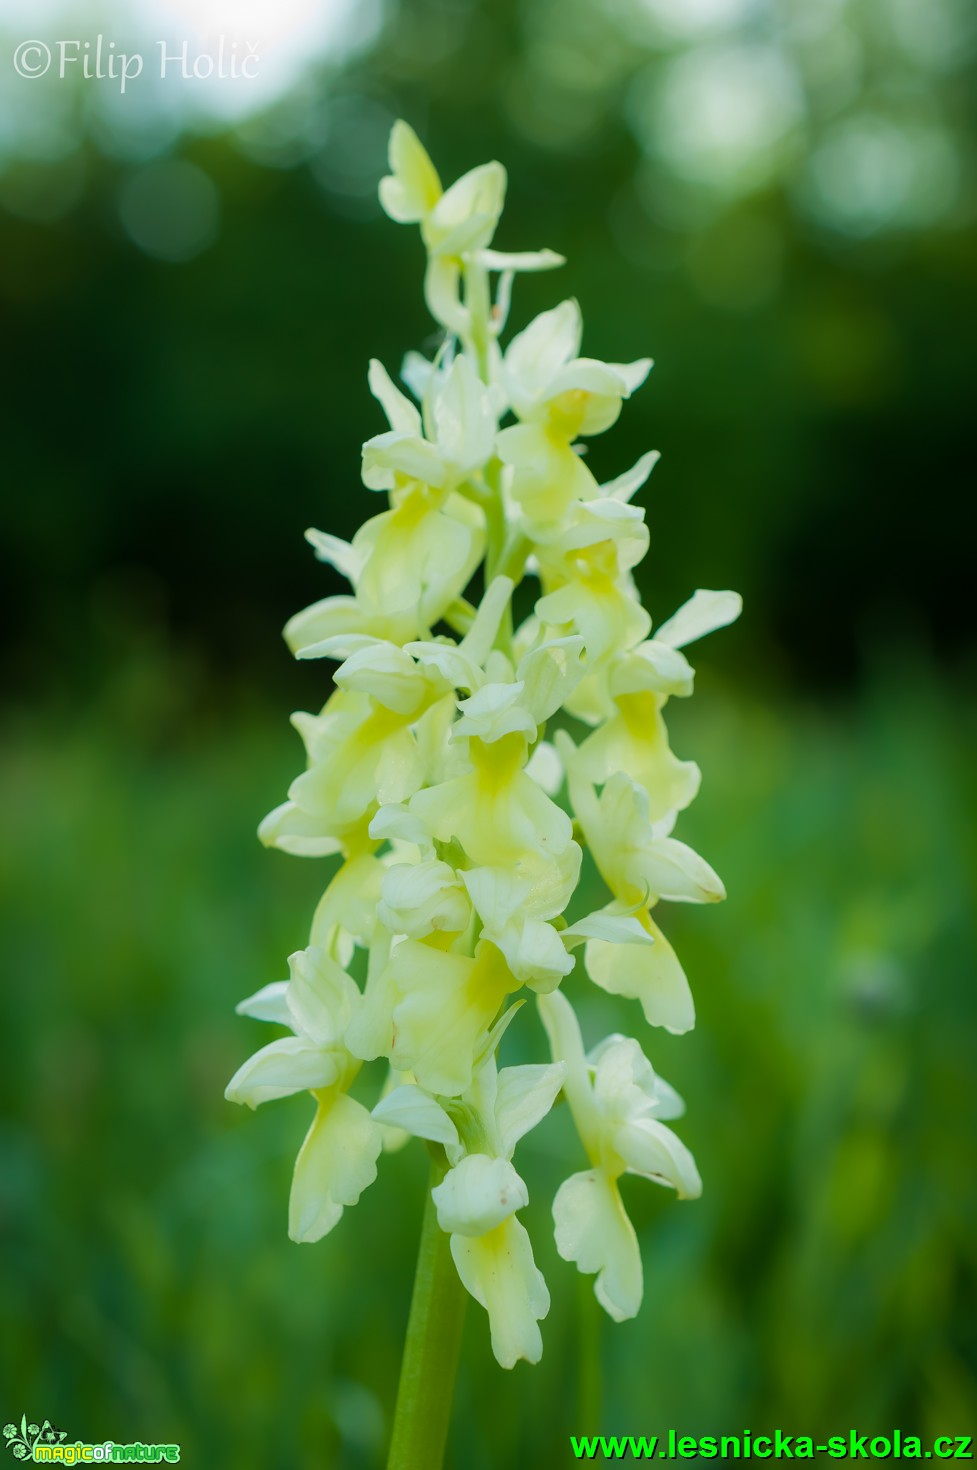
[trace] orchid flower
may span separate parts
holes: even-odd
[[[366,383],[387,422],[363,444],[362,483],[386,502],[348,542],[324,530],[307,532],[316,556],[348,579],[349,593],[325,597],[289,620],[284,635],[296,658],[328,660],[332,682],[320,711],[294,714],[307,762],[258,831],[266,845],[335,864],[286,981],[273,981],[238,1009],[286,1030],[237,1069],[226,1096],[251,1107],[301,1091],[312,1093],[316,1113],[295,1165],[288,1233],[301,1242],[325,1236],[374,1179],[383,1146],[422,1138],[434,1157],[422,1245],[461,1302],[462,1288],[487,1310],[493,1352],[502,1367],[539,1360],[550,1297],[522,1218],[530,1188],[514,1159],[518,1144],[565,1096],[588,1164],[561,1186],[552,1207],[559,1255],[596,1277],[596,1297],[616,1320],[635,1315],[642,1299],[640,1247],[618,1192],[622,1174],[639,1174],[692,1199],[702,1188],[691,1154],[668,1125],[682,1108],[634,1038],[614,1034],[586,1055],[573,1003],[588,984],[633,1002],[635,1024],[682,1034],[696,1018],[688,979],[656,920],[660,902],[714,903],[726,893],[714,869],[672,831],[699,788],[699,767],[672,754],[664,716],[668,699],[691,694],[694,675],[683,648],[739,615],[735,593],[700,591],[655,631],[634,577],[650,543],[644,508],[632,502],[658,459],[652,450],[611,480],[599,484],[581,453],[587,439],[607,431],[648,375],[650,359],[611,364],[581,355],[583,314],[572,298],[542,312],[504,343],[514,274],[563,264],[551,250],[503,252],[494,248],[508,181],[499,162],[480,165],[446,188],[416,134],[401,121],[394,126],[380,203],[395,222],[418,225],[426,254],[425,299],[444,336],[432,361],[408,353],[399,385],[379,360],[370,361]],[[415,1448],[404,1463],[440,1464],[427,1430],[449,1385],[431,1382],[396,1422]],[[498,1062],[510,1025],[524,1026],[535,994],[552,1058],[516,1066]],[[410,1333],[438,1331],[420,1284]],[[516,587],[531,578],[529,599],[513,603]],[[566,718],[584,723],[575,739]]]

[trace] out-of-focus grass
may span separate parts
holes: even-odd
[[[977,1263],[974,1155],[974,714],[918,667],[882,675],[857,707],[771,706],[705,679],[704,693],[671,714],[675,748],[703,764],[704,792],[678,826],[727,879],[729,903],[709,912],[672,906],[662,916],[691,974],[700,1023],[686,1039],[641,1031],[651,1059],[688,1099],[682,1130],[706,1179],[703,1200],[683,1206],[639,1180],[624,1183],[645,1258],[646,1302],[636,1323],[597,1325],[604,1388],[600,1424],[583,1419],[579,1396],[596,1317],[551,1242],[547,1209],[559,1180],[581,1163],[561,1108],[519,1155],[533,1198],[526,1217],[553,1294],[542,1365],[505,1375],[493,1364],[483,1312],[470,1304],[450,1463],[477,1469],[570,1463],[567,1431],[737,1430],[970,1432],[977,1409],[974,1369]],[[153,663],[116,681],[94,709],[7,718],[0,761],[3,957],[0,1177],[5,1276],[0,1353],[4,1417],[49,1418],[73,1439],[179,1441],[188,1465],[357,1469],[379,1463],[395,1387],[426,1169],[418,1145],[384,1159],[379,1181],[323,1244],[297,1248],[284,1235],[289,1170],[310,1115],[307,1097],[244,1114],[221,1098],[230,1072],[267,1035],[232,1013],[235,1001],[283,972],[286,953],[299,946],[326,868],[261,852],[253,828],[299,766],[299,745],[277,712],[230,700],[221,715],[191,722],[172,707],[181,669]],[[596,994],[582,1008],[589,1039],[640,1023],[636,1009]]]

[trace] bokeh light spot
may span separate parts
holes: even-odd
[[[168,160],[147,166],[133,175],[123,189],[119,203],[120,216],[129,238],[145,253],[158,259],[173,262],[188,261],[203,252],[216,239],[219,222],[219,197],[215,185],[201,169],[185,161]]]
[[[756,45],[738,45],[691,50],[670,64],[660,88],[634,95],[632,114],[643,143],[650,151],[659,153],[677,174],[701,185],[726,191],[759,185],[775,175],[786,152],[786,140],[805,115],[802,95],[794,69],[776,48]]]

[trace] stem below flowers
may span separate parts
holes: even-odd
[[[447,1172],[443,1150],[438,1148],[432,1164],[425,1206],[387,1470],[441,1470],[450,1417],[467,1298],[450,1255],[449,1236],[440,1229],[431,1192]]]

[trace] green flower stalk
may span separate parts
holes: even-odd
[[[587,1052],[565,982],[575,969],[603,990],[638,1002],[646,1024],[682,1034],[695,1023],[684,971],[657,921],[660,901],[713,902],[725,896],[720,878],[671,831],[700,785],[698,767],[671,754],[663,714],[668,699],[691,694],[694,674],[682,648],[739,615],[735,593],[699,591],[653,635],[631,574],[649,547],[644,511],[630,503],[658,459],[650,453],[616,479],[599,485],[582,454],[585,440],[610,428],[651,367],[649,359],[619,365],[581,356],[580,307],[566,299],[502,344],[514,274],[563,264],[551,251],[502,254],[490,246],[503,206],[507,175],[497,162],[471,170],[447,190],[413,131],[397,122],[379,198],[391,219],[418,225],[428,254],[424,296],[445,337],[433,361],[408,353],[401,374],[407,393],[374,360],[367,381],[390,426],[363,445],[362,482],[387,502],[348,542],[314,529],[307,534],[316,554],[350,580],[351,595],[327,597],[290,620],[285,636],[296,657],[335,660],[334,689],[319,714],[295,714],[308,765],[259,830],[264,843],[298,855],[342,857],[312,919],[308,947],[290,958],[290,980],[269,984],[237,1009],[287,1029],[240,1067],[226,1095],[251,1106],[307,1089],[316,1111],[295,1165],[288,1233],[303,1243],[323,1237],[375,1179],[380,1152],[412,1136],[429,1141],[441,1162],[429,1210],[464,1288],[487,1312],[493,1350],[502,1367],[539,1360],[550,1297],[520,1215],[530,1193],[514,1161],[519,1142],[565,1094],[587,1164],[559,1188],[552,1211],[559,1255],[596,1277],[595,1296],[615,1321],[635,1316],[643,1297],[640,1252],[617,1185],[627,1171],[695,1198],[702,1186],[691,1154],[668,1125],[683,1108],[634,1039],[610,1035]],[[533,1065],[499,1066],[500,1039],[532,995],[549,1039],[550,1057]],[[608,902],[570,925],[564,917],[578,885],[584,844],[608,888]],[[527,577],[537,592],[531,614],[514,627],[512,592]],[[350,1092],[364,1066],[375,1070],[372,1109]],[[562,710],[588,733],[543,735]],[[348,973],[356,949],[367,952],[363,989]]]

